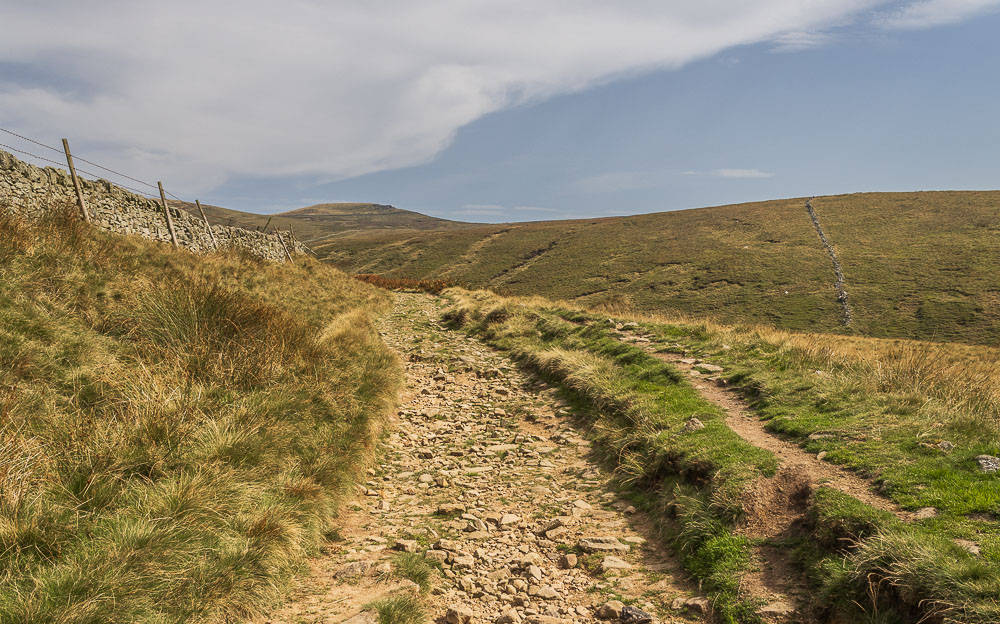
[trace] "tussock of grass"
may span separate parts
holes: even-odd
[[[232,621],[246,619],[273,600],[282,584],[328,531],[344,490],[357,478],[394,398],[399,368],[367,319],[387,306],[386,296],[314,261],[300,260],[294,265],[268,264],[236,252],[199,256],[145,240],[101,234],[65,215],[32,225],[0,212],[0,565],[0,622],[105,622]]]
[[[425,557],[419,553],[400,553],[394,558],[393,563],[394,569],[396,574],[417,584],[420,588],[421,592],[425,593],[430,591],[432,587],[435,574],[435,566]]]
[[[378,600],[366,606],[366,609],[372,609],[378,613],[378,624],[422,624],[427,617],[424,607],[418,598],[407,594],[399,594]]]

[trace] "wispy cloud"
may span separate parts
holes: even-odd
[[[711,175],[723,178],[770,178],[776,174],[758,169],[723,168],[711,171]]]
[[[785,33],[775,38],[772,50],[776,52],[794,52],[823,46],[828,44],[834,40],[834,36],[827,32],[811,31],[795,31]]]
[[[1000,9],[1000,0],[919,0],[896,10],[883,13],[876,19],[877,23],[887,28],[904,29],[920,29],[956,23],[975,16]]]

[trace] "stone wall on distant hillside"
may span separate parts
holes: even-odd
[[[38,218],[50,211],[70,205],[75,207],[77,202],[72,179],[67,171],[51,167],[41,168],[21,161],[5,151],[0,150],[0,205],[9,205],[14,212],[26,218]],[[170,237],[162,207],[159,202],[125,190],[105,180],[90,181],[80,178],[83,193],[93,224],[103,230],[124,234],[133,234],[170,243]],[[213,224],[212,229],[220,247],[234,246],[244,248],[256,255],[269,260],[286,261],[285,253],[277,236],[227,225]],[[201,219],[174,207],[169,207],[179,245],[197,252],[213,250],[211,237],[205,224]],[[303,253],[307,248],[284,233],[282,237],[292,253]]]

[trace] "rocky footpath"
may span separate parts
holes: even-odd
[[[423,295],[400,294],[394,314],[383,322],[383,336],[406,363],[407,391],[379,467],[374,468],[327,555],[313,562],[311,574],[299,583],[292,600],[268,622],[375,622],[375,614],[364,605],[391,593],[420,591],[413,582],[398,577],[399,553],[420,553],[437,567],[430,591],[423,597],[433,621],[454,624],[478,622],[557,624],[563,622],[690,622],[708,620],[708,601],[691,595],[667,552],[651,541],[649,522],[609,486],[609,477],[591,457],[590,444],[571,423],[569,408],[552,389],[520,372],[507,358],[459,332],[448,331],[438,323],[440,301]]]

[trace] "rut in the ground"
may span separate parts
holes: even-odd
[[[427,296],[400,294],[394,315],[384,323],[383,335],[406,362],[407,390],[381,466],[373,472],[353,511],[345,516],[332,554],[312,562],[312,573],[300,582],[291,601],[267,621],[277,623],[374,621],[364,605],[392,592],[417,592],[410,582],[391,579],[392,560],[402,551],[417,551],[442,563],[435,589],[425,597],[433,622],[518,622],[545,623],[606,621],[643,622],[642,611],[660,622],[703,622],[708,601],[693,596],[670,556],[652,539],[650,522],[609,488],[609,478],[590,457],[589,443],[572,426],[567,408],[554,391],[524,375],[505,357],[458,332],[447,331],[437,323],[440,303]],[[632,604],[624,612],[616,597]]]
[[[778,619],[794,617],[796,606],[804,603],[808,598],[802,572],[791,561],[788,550],[782,543],[802,532],[810,494],[820,484],[846,493],[876,508],[890,512],[905,521],[920,518],[920,512],[908,512],[875,491],[873,483],[857,474],[823,460],[822,456],[808,453],[794,442],[782,438],[766,430],[765,424],[735,389],[725,385],[722,367],[671,352],[663,352],[646,337],[620,325],[617,331],[618,337],[641,348],[657,358],[675,365],[690,378],[693,386],[703,398],[721,408],[726,414],[726,424],[746,441],[775,455],[779,461],[779,469],[774,477],[757,479],[744,498],[745,523],[738,532],[757,541],[756,552],[757,568],[743,578],[743,588],[751,594],[769,602],[763,614]]]

